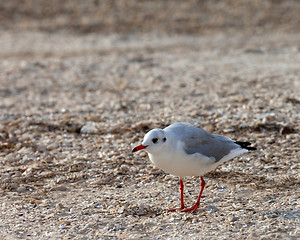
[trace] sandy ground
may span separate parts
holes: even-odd
[[[26,17],[27,21],[7,23],[12,29],[3,27],[0,37],[0,200],[0,239],[276,239],[300,239],[299,179],[300,63],[300,34],[292,31],[294,24],[286,30],[263,32],[217,31],[204,34],[148,32],[129,32],[102,34],[98,31],[85,33],[61,30],[57,32],[44,31],[45,21],[35,25]],[[252,142],[259,150],[237,157],[204,176],[207,183],[199,210],[193,214],[178,212],[166,213],[165,209],[180,206],[178,179],[152,166],[144,151],[133,155],[130,149],[140,143],[145,133],[155,127],[164,127],[174,122],[190,122],[212,132],[225,135],[231,138]],[[185,180],[185,197],[188,206],[195,202],[200,189],[200,178],[188,176]]]

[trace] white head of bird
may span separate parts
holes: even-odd
[[[154,129],[150,131],[144,136],[144,138],[142,144],[134,148],[133,151],[134,152],[144,149],[148,152],[152,154],[158,153],[159,152],[163,150],[167,145],[167,138],[164,131],[161,129]]]

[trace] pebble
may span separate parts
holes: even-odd
[[[14,153],[10,153],[4,157],[4,159],[5,161],[10,162],[16,161],[19,159],[16,158],[16,154]]]
[[[24,155],[32,153],[32,148],[28,148],[24,147],[22,148],[17,152],[20,154],[24,154]]]
[[[239,128],[243,129],[244,128],[248,128],[250,126],[246,123],[241,123],[239,126]]]
[[[229,215],[228,218],[229,223],[230,222],[234,222],[238,220],[236,216],[234,215]]]
[[[56,142],[52,142],[54,143],[51,143],[45,147],[50,151],[51,151],[55,149],[58,149],[59,148],[59,144]]]
[[[96,123],[94,122],[88,121],[90,122],[88,122],[83,126],[82,127],[80,130],[80,133],[85,134],[94,134],[98,132],[98,129],[96,127]]]
[[[62,203],[57,203],[59,204],[55,204],[57,205],[55,206],[57,210],[61,210],[65,208],[64,207]]]
[[[124,164],[120,166],[119,171],[122,173],[129,173],[130,171],[129,166],[125,164]]]
[[[16,144],[15,147],[15,148],[17,151],[21,149],[22,148],[22,144],[20,142]]]
[[[164,171],[160,169],[156,168],[152,168],[154,169],[150,169],[149,173],[153,175],[165,174],[164,173]]]
[[[234,128],[227,128],[222,131],[225,133],[232,133],[236,131]]]
[[[46,152],[47,148],[46,145],[42,144],[38,144],[37,147],[37,149],[38,151],[44,153],[42,152]]]
[[[23,134],[19,137],[19,141],[21,142],[25,142],[30,140],[31,139],[31,135],[27,132]]]
[[[57,187],[53,187],[52,186],[51,191],[64,191],[62,192],[66,191],[69,191],[69,189],[65,186],[55,186]]]
[[[207,211],[212,212],[216,212],[220,210],[216,207],[214,206],[207,206]]]
[[[22,186],[19,187],[15,190],[20,193],[23,193],[27,191],[26,187]]]
[[[263,118],[262,122],[265,123],[271,122],[275,120],[275,114],[273,113],[265,113],[267,114],[263,114],[262,117]]]

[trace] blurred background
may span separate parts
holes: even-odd
[[[32,30],[49,32],[66,31],[72,32],[77,34],[98,33],[140,33],[153,32],[161,34],[212,34],[220,32],[231,32],[260,33],[268,31],[281,31],[289,33],[299,31],[300,27],[300,5],[298,0],[223,0],[225,1],[213,0],[209,1],[203,0],[189,0],[185,1],[177,0],[154,1],[148,0],[67,0],[63,1],[57,0],[48,1],[30,0],[9,0],[11,1],[0,1],[0,29],[5,30],[11,29],[18,30]]]

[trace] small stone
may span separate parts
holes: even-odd
[[[146,157],[147,155],[147,153],[145,152],[140,152],[139,156],[140,155],[142,157]]]
[[[41,172],[38,174],[40,177],[49,177],[54,175],[51,171],[47,170],[45,170]]]
[[[46,148],[50,151],[56,149],[60,148],[59,147],[59,145],[55,142],[52,143],[48,145],[47,146]]]
[[[124,230],[124,228],[121,228],[123,227],[119,224],[116,224],[114,228],[114,230],[119,231],[120,230]]]
[[[65,186],[58,186],[51,188],[51,191],[69,191],[69,189]]]
[[[41,144],[37,145],[37,150],[40,152],[46,152],[47,149],[45,145]]]
[[[230,222],[234,222],[238,220],[236,216],[234,215],[229,215],[228,218],[229,223]]]
[[[98,154],[98,155],[100,159],[104,157],[102,156],[106,156],[105,155],[104,153],[99,151]]]
[[[45,200],[42,200],[40,204],[39,205],[39,206],[44,207],[48,207],[53,203],[49,200],[47,199],[43,199]]]
[[[211,132],[215,131],[215,126],[212,124],[208,124],[204,126],[204,130]]]
[[[22,159],[22,163],[25,164],[27,164],[32,161],[32,158],[28,157],[30,156],[25,155]]]
[[[15,149],[18,151],[22,148],[22,144],[20,142],[15,145]]]
[[[62,226],[67,226],[71,225],[71,221],[67,220],[63,220],[59,222],[62,224],[64,225]]]
[[[23,193],[27,191],[26,187],[22,186],[19,187],[15,190],[20,193]]]
[[[245,239],[249,240],[254,239],[258,239],[258,237],[257,233],[254,232],[256,231],[251,231],[247,238]]]
[[[299,168],[299,164],[295,164],[291,166],[290,169],[292,170],[296,169],[295,170]]]
[[[207,211],[212,212],[216,212],[220,210],[216,207],[214,206],[207,206]]]
[[[268,159],[269,160],[273,158],[274,156],[275,155],[271,152],[267,152],[266,154],[265,152],[265,159]]]
[[[125,173],[130,171],[128,165],[124,164],[122,165],[121,165],[120,169],[119,169],[121,173]]]
[[[28,148],[24,147],[22,148],[17,152],[20,154],[25,154],[23,155],[28,154],[32,153],[32,148]]]
[[[212,201],[213,202],[219,202],[220,200],[220,198],[218,197],[214,197]]]
[[[57,205],[56,203],[56,209],[59,210],[64,209],[64,207],[62,203],[58,203]]]
[[[155,175],[163,174],[164,173],[161,169],[155,168],[154,168],[150,170],[150,174]]]
[[[94,122],[101,122],[102,118],[102,116],[101,115],[97,115],[93,114],[93,115],[88,116],[87,115],[86,120]]]
[[[18,171],[14,172],[14,174],[10,177],[14,178],[18,178],[22,176],[21,171]]]
[[[228,128],[223,130],[225,134],[226,133],[231,133],[235,132],[235,129],[233,128]]]
[[[16,160],[16,154],[14,153],[9,153],[8,156],[7,154],[5,158],[4,156],[4,160],[8,162],[12,162]]]
[[[92,121],[88,122],[80,129],[80,133],[87,134],[93,134],[98,132],[98,129],[96,127],[96,123],[94,122],[90,122]]]
[[[263,121],[264,124],[270,122],[274,121],[275,119],[275,114],[273,113],[267,113],[262,115]]]
[[[63,225],[59,228],[63,230],[66,229],[66,226]]]
[[[118,210],[119,215],[120,214],[124,213],[124,208],[122,208]]]
[[[30,134],[29,133],[25,133],[19,137],[19,141],[21,142],[25,142],[30,140]]]
[[[9,184],[9,185],[8,189],[12,191],[16,190],[18,188],[18,184],[16,183],[13,183]]]
[[[244,129],[244,128],[248,128],[250,126],[246,123],[241,123],[239,126],[239,128]]]

